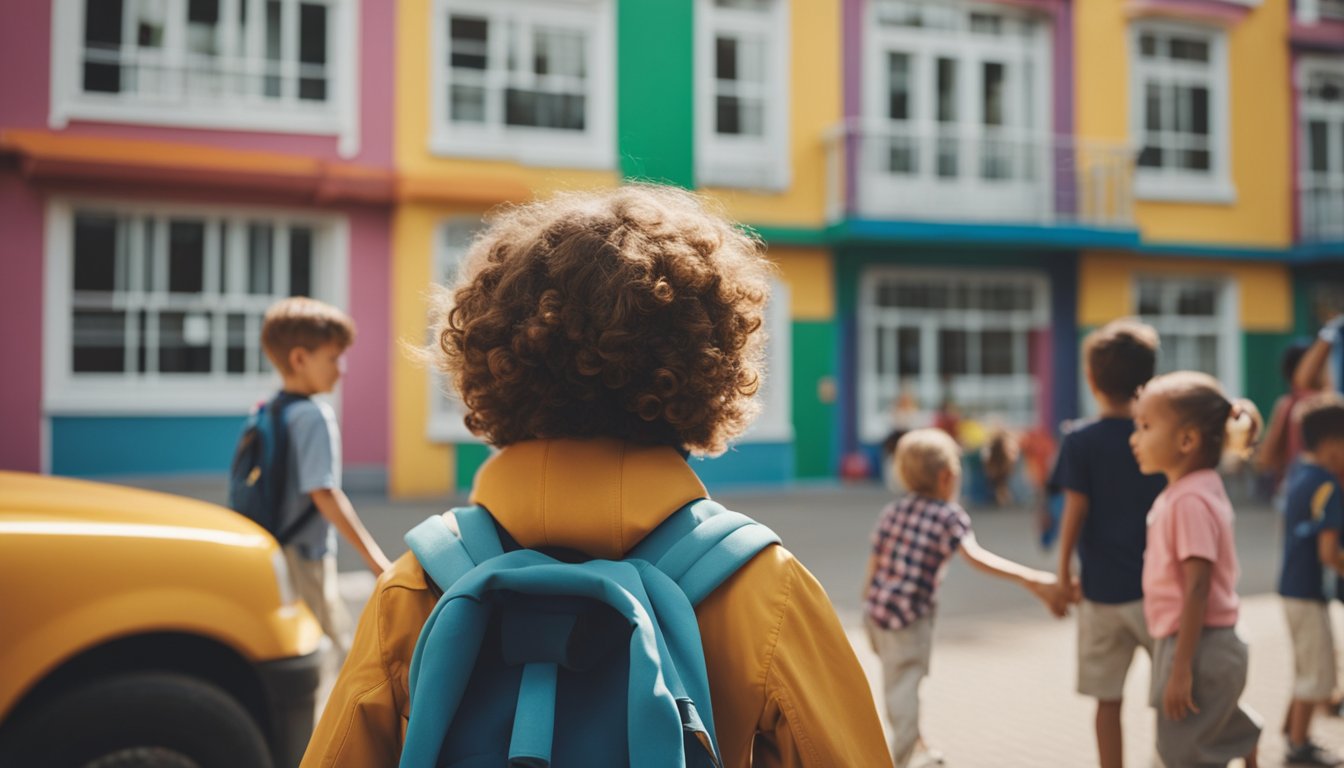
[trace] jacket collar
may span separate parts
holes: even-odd
[[[673,447],[638,444],[609,438],[587,439],[549,439],[520,442],[504,448],[481,466],[470,501],[485,507],[506,531],[526,548],[559,547],[578,550],[597,558],[618,559],[665,519],[688,502],[708,496],[706,489],[678,452]]]

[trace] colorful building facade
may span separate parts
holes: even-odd
[[[258,313],[276,296],[307,291],[349,308],[361,329],[339,397],[348,465],[395,496],[441,494],[465,487],[489,451],[462,426],[460,406],[407,350],[425,344],[431,285],[447,283],[490,208],[552,192],[650,180],[699,189],[760,234],[779,269],[769,320],[769,370],[760,422],[725,456],[695,464],[711,486],[834,479],[846,455],[871,454],[893,426],[927,422],[951,407],[980,422],[1049,429],[1091,408],[1080,376],[1079,339],[1115,316],[1140,315],[1164,334],[1162,368],[1203,368],[1266,408],[1279,389],[1276,358],[1286,343],[1344,304],[1344,14],[1337,0],[1022,0],[956,3],[901,0],[490,0],[119,0],[60,0],[22,9],[0,33],[0,50],[31,77],[0,84],[0,213],[8,234],[0,264],[0,306],[11,326],[42,330],[7,336],[4,359],[18,361],[5,386],[3,465],[80,475],[217,470],[225,465],[241,413],[273,380],[254,344]]]
[[[276,385],[258,342],[260,317],[272,300],[291,294],[310,294],[346,308],[356,318],[361,339],[350,354],[350,372],[337,398],[346,433],[344,453],[351,484],[380,477],[387,458],[387,349],[392,195],[392,19],[376,4],[337,0],[54,1],[9,7],[0,42],[10,73],[0,85],[0,306],[7,327],[0,466],[75,475],[125,475],[220,471],[229,461],[243,413]]]

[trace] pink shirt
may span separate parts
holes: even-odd
[[[1233,510],[1220,477],[1213,469],[1196,471],[1178,480],[1157,497],[1148,517],[1147,542],[1143,571],[1143,607],[1148,628],[1152,636],[1159,639],[1173,635],[1178,631],[1184,594],[1184,582],[1181,563],[1188,558],[1200,558],[1212,562],[1211,582],[1204,622],[1205,627],[1232,627],[1238,621],[1239,599],[1235,589],[1239,571],[1233,532]]]

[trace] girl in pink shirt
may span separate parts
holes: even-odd
[[[1157,710],[1157,751],[1167,768],[1225,767],[1233,758],[1244,757],[1247,768],[1255,768],[1260,719],[1238,703],[1247,678],[1248,648],[1235,632],[1240,602],[1235,589],[1238,571],[1233,529],[1233,510],[1216,469],[1225,450],[1246,452],[1260,427],[1260,415],[1248,400],[1229,401],[1216,379],[1201,373],[1178,372],[1155,378],[1143,389],[1134,408],[1135,428],[1130,445],[1144,474],[1165,474],[1169,483],[1150,511],[1143,573],[1144,611],[1150,633],[1155,638],[1151,703]]]

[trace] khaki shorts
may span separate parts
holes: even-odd
[[[878,627],[869,618],[865,623],[869,638],[882,663],[884,696],[888,718],[892,728],[892,755],[895,768],[906,768],[919,741],[919,688],[922,681],[929,673],[932,646],[933,616],[926,616],[903,628],[894,630]]]
[[[1323,601],[1283,597],[1282,600],[1292,642],[1295,674],[1293,689],[1294,698],[1301,701],[1318,702],[1329,700],[1334,690],[1336,682],[1336,664],[1332,632],[1327,603]]]
[[[1171,672],[1176,643],[1175,635],[1156,640],[1153,656],[1153,672],[1150,704],[1157,709],[1157,751],[1164,765],[1174,768],[1225,768],[1231,760],[1245,756],[1255,749],[1262,728],[1259,715],[1239,704],[1245,686],[1248,668],[1248,648],[1233,628],[1204,627],[1197,645],[1192,664],[1192,697],[1199,711],[1178,722],[1168,719],[1162,711],[1162,701]]]
[[[1143,610],[1142,600],[1119,604],[1105,604],[1084,600],[1079,608],[1078,629],[1078,693],[1103,701],[1120,701],[1123,697],[1125,680],[1136,650],[1141,647],[1151,655],[1154,644],[1147,630]]]

